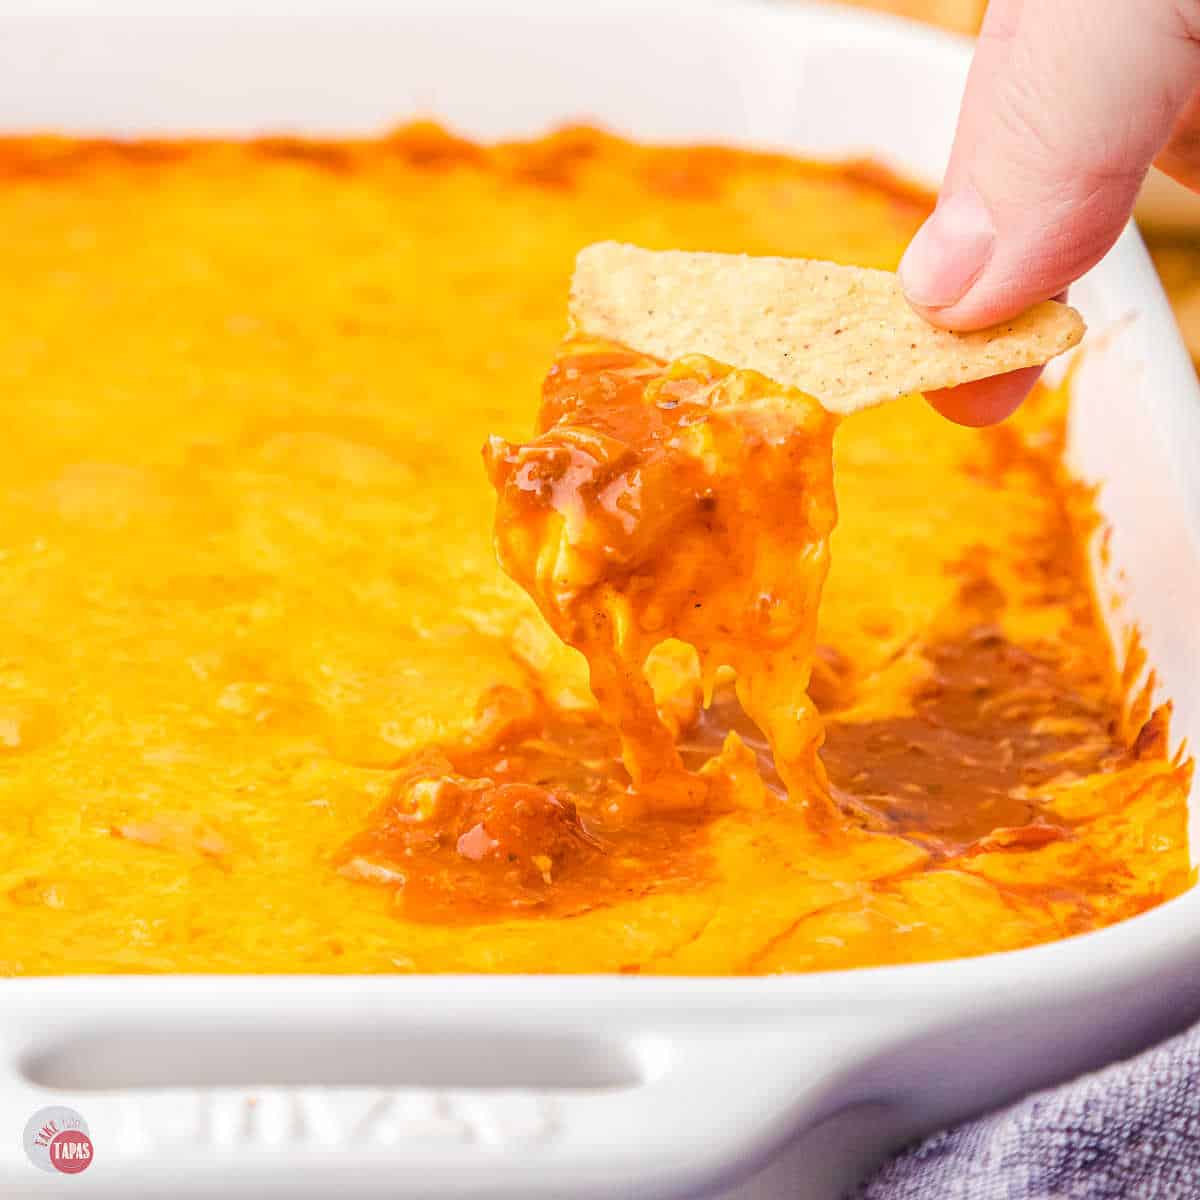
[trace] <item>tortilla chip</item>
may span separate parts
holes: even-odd
[[[1008,322],[977,332],[953,333],[932,327],[911,309],[893,273],[812,260],[672,251],[656,252],[608,241],[584,248],[578,256],[569,302],[572,327],[669,361],[695,352],[740,368],[748,368],[815,397],[831,412],[847,413],[910,393],[944,388],[1043,363],[1079,343],[1086,326],[1076,309],[1048,300]]]

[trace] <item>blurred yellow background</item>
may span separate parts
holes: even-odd
[[[1187,194],[1165,176],[1155,172],[1144,191],[1138,210],[1138,221],[1173,307],[1186,343],[1196,364],[1200,367],[1200,200]],[[874,9],[940,26],[961,33],[973,34],[979,29],[988,0],[842,0],[852,5]]]
[[[964,33],[975,33],[980,25],[986,6],[986,0],[846,0],[849,3],[923,21]]]

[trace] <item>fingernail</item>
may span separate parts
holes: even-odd
[[[926,308],[946,308],[963,297],[985,268],[995,245],[996,235],[991,216],[982,199],[973,187],[967,185],[940,200],[934,212],[915,235],[901,261],[899,275],[906,295],[914,303]]]

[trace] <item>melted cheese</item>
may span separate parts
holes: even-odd
[[[696,704],[694,662],[668,646],[646,669],[658,703],[639,712],[668,730],[683,771],[707,781],[704,805],[629,807],[631,757],[598,714],[583,660],[496,565],[490,540],[494,499],[477,454],[489,434],[526,439],[530,404],[562,332],[562,305],[575,251],[608,236],[649,246],[796,254],[893,268],[927,203],[879,175],[736,152],[642,148],[584,130],[488,150],[418,127],[377,143],[131,144],[19,141],[0,146],[0,372],[9,434],[0,450],[0,597],[6,616],[0,692],[0,971],[770,971],[940,958],[1032,944],[1123,918],[1189,885],[1185,823],[1189,766],[1169,759],[1164,714],[1147,721],[1114,671],[1082,565],[1088,499],[1063,476],[1057,447],[1064,397],[1044,392],[1013,426],[983,433],[952,428],[914,398],[846,421],[833,445],[840,516],[819,620],[811,695],[823,713],[832,823],[783,798],[765,741],[718,676],[711,709]]]
[[[835,510],[832,474],[833,419],[814,399],[701,358],[666,366],[620,347],[568,343],[546,380],[537,438],[520,446],[492,439],[484,455],[500,498],[495,535],[501,566],[533,596],[553,629],[589,661],[591,692],[620,737],[633,795],[663,806],[701,803],[702,783],[685,770],[674,741],[698,716],[693,699],[710,705],[719,669],[732,669],[741,704],[770,738],[775,764],[794,797],[816,796],[818,723],[806,694]],[[650,657],[672,639],[697,651],[694,689],[686,656]]]

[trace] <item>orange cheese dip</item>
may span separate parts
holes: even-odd
[[[1116,670],[1092,595],[1083,549],[1095,523],[1088,495],[1060,465],[1066,393],[1042,390],[1008,426],[982,432],[953,428],[914,397],[841,422],[760,378],[699,359],[663,365],[620,348],[577,341],[558,354],[530,437],[531,400],[557,350],[573,254],[602,237],[659,247],[794,254],[893,268],[928,201],[877,171],[708,148],[663,150],[574,129],[530,144],[479,147],[421,125],[376,142],[131,143],[13,140],[0,144],[0,372],[9,434],[0,450],[0,598],[6,617],[0,695],[0,973],[158,971],[581,971],[755,973],[938,959],[1030,945],[1124,919],[1190,885],[1185,812],[1191,765],[1172,758],[1166,722]]]

